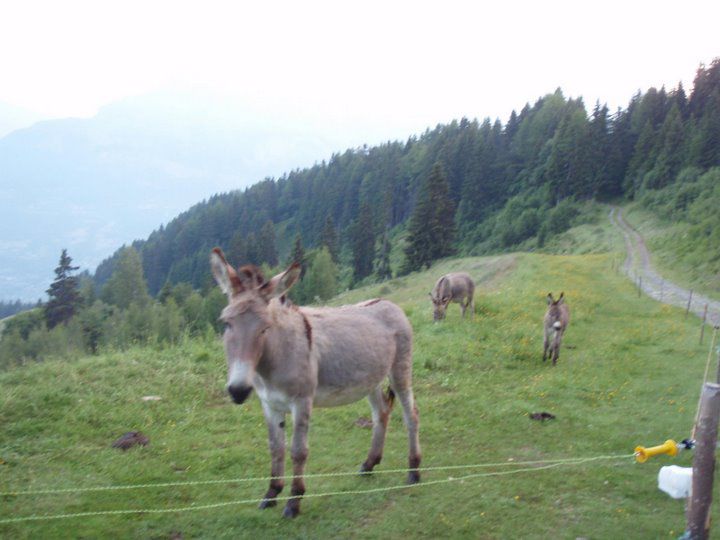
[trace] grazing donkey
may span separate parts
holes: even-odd
[[[210,257],[213,276],[230,301],[220,316],[226,326],[223,337],[228,367],[227,389],[235,403],[242,404],[254,388],[259,396],[269,432],[269,444],[272,460],[270,485],[259,508],[275,507],[277,497],[284,487],[285,419],[287,413],[291,413],[294,426],[291,451],[293,466],[292,499],[288,500],[283,515],[292,519],[299,513],[300,501],[305,491],[303,473],[308,454],[308,427],[313,408],[343,405],[367,396],[372,409],[373,427],[371,447],[360,471],[369,473],[381,460],[389,417],[395,395],[401,402],[409,438],[409,465],[408,484],[420,481],[419,420],[412,389],[412,328],[400,307],[386,300],[377,299],[350,306],[317,308],[296,307],[286,300],[285,294],[300,276],[300,266],[296,264],[267,281],[256,267],[249,265],[236,270],[228,264],[221,250],[215,247]],[[391,389],[386,396],[380,387],[388,377]]]
[[[463,272],[447,274],[439,278],[434,287],[432,292],[429,294],[434,306],[434,311],[433,315],[434,321],[444,319],[447,307],[451,301],[460,304],[463,318],[464,318],[467,307],[470,306],[472,315],[474,316],[474,292],[475,286],[473,281],[467,273]]]
[[[544,317],[544,343],[543,362],[547,359],[549,353],[552,357],[553,365],[555,365],[559,357],[559,353],[562,337],[569,323],[569,308],[564,299],[564,293],[561,293],[558,299],[554,300],[552,293],[548,294],[547,299],[548,307]]]

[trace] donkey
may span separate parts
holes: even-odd
[[[473,317],[475,309],[474,302],[474,293],[475,285],[468,273],[461,272],[447,274],[439,278],[432,291],[429,295],[434,306],[434,311],[433,315],[434,321],[442,320],[445,316],[447,307],[451,301],[460,304],[463,319],[468,306],[470,306]]]
[[[548,307],[544,317],[544,343],[543,362],[547,359],[549,353],[555,366],[559,357],[559,353],[562,337],[569,323],[569,308],[564,299],[564,294],[562,291],[558,299],[554,300],[552,293],[548,294],[547,299]]]
[[[257,267],[250,265],[235,270],[226,260],[222,251],[215,247],[210,256],[211,267],[215,280],[228,298],[228,304],[220,315],[226,326],[223,337],[228,368],[227,390],[235,403],[242,404],[254,388],[259,396],[267,425],[272,462],[270,486],[260,505],[261,509],[275,506],[277,497],[284,487],[285,445],[285,416],[291,413],[294,427],[291,450],[293,469],[291,494],[282,516],[292,518],[299,514],[301,497],[305,492],[303,475],[308,453],[308,427],[313,408],[348,404],[367,396],[372,409],[373,429],[370,450],[360,469],[360,473],[369,473],[381,460],[389,417],[395,395],[401,403],[409,440],[409,471],[407,480],[411,485],[420,481],[419,417],[412,390],[412,328],[402,309],[389,301],[376,299],[350,306],[317,308],[297,307],[286,299],[286,293],[299,278],[301,267],[296,263],[267,281]],[[382,390],[382,384],[387,377],[391,388],[386,396]]]

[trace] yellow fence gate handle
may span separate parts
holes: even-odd
[[[638,445],[635,449],[635,455],[637,462],[642,463],[646,462],[649,458],[658,455],[665,454],[675,457],[678,453],[678,445],[674,440],[670,439],[661,445],[647,448]]]

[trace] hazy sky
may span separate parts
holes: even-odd
[[[720,2],[608,1],[519,2],[383,1],[202,2],[162,1],[39,1],[3,2],[0,8],[0,100],[50,116],[92,116],[101,105],[126,96],[166,89],[208,90],[258,104],[348,123],[362,121],[388,127],[388,137],[401,137],[458,117],[500,117],[504,122],[511,111],[560,86],[568,96],[583,96],[589,109],[599,98],[612,108],[624,107],[635,90],[662,85],[673,87],[681,80],[689,88],[698,65],[720,55]]]

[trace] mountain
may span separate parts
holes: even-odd
[[[92,118],[43,121],[0,137],[0,253],[0,299],[38,299],[49,284],[62,248],[66,248],[76,264],[90,270],[121,245],[146,235],[196,202],[220,192],[242,188],[269,176],[312,164],[330,155],[332,150],[350,142],[335,125],[310,125],[303,119],[210,96],[160,93],[127,99],[104,107]]]
[[[4,102],[0,102],[0,138],[16,130],[28,127],[42,119],[41,115],[20,107],[14,106]]]

